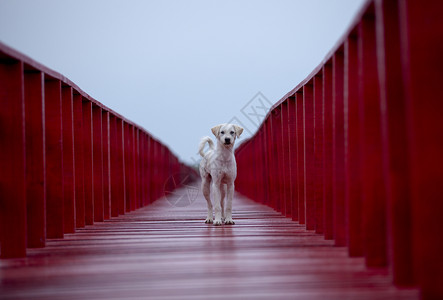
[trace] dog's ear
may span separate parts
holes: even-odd
[[[235,130],[237,137],[241,137],[240,136],[242,133],[244,129],[241,127],[237,125],[234,125]]]
[[[218,137],[220,128],[224,125],[218,125],[214,127],[211,129],[211,130],[213,134],[217,137]]]

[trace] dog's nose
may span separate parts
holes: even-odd
[[[230,138],[225,138],[225,144],[230,144],[230,140],[231,142]]]

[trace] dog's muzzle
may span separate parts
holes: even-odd
[[[231,144],[231,142],[230,138],[225,138],[225,144],[227,145]]]

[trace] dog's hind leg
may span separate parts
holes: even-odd
[[[227,185],[227,197],[226,214],[225,224],[230,225],[234,225],[235,223],[232,218],[232,205],[234,190],[234,184],[232,183],[228,184]]]
[[[213,223],[213,210],[212,203],[210,197],[210,180],[207,179],[209,178],[203,178],[202,183],[202,191],[205,198],[207,202],[207,206],[208,210],[207,217],[205,221],[207,224]]]

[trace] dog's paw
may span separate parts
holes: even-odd
[[[213,219],[211,218],[207,218],[205,221],[206,224],[212,224],[213,223]]]
[[[226,219],[225,221],[225,225],[233,225],[236,223],[231,219]]]
[[[223,223],[221,219],[219,220],[216,219],[213,223],[213,225],[218,226],[222,225]]]

